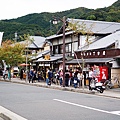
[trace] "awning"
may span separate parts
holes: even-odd
[[[120,58],[120,55],[116,56],[113,58]]]
[[[18,66],[29,66],[29,64],[23,63]]]
[[[84,62],[87,63],[105,63],[113,60],[113,58],[91,58],[89,59],[84,59]],[[65,62],[67,63],[65,64],[70,64],[83,63],[83,60],[81,59],[74,59],[70,61]]]
[[[51,52],[49,50],[45,50],[47,51],[40,52],[36,55],[38,56],[33,56],[32,55],[31,60],[34,60],[42,57],[42,56],[47,54]]]
[[[48,62],[46,63],[50,62],[54,62],[62,59],[63,57],[63,55],[57,55],[53,56],[50,56],[50,60],[45,60],[44,58],[40,58],[37,60],[33,62],[45,62],[43,63]]]

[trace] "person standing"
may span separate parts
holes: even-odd
[[[20,72],[20,78],[22,81],[23,77],[23,69],[21,69]]]
[[[29,73],[29,84],[31,80],[33,84],[33,79],[34,75],[33,70],[32,68]]]
[[[78,72],[77,76],[78,80],[78,87],[80,87],[83,79],[84,77],[82,73],[83,72]]]
[[[91,90],[90,84],[93,77],[93,72],[91,67],[89,70],[89,74],[88,78],[89,82],[89,90]]]
[[[46,83],[48,86],[49,82],[49,69],[47,67],[46,72]]]
[[[67,70],[66,69],[65,76],[65,86],[69,87],[68,86],[68,84],[70,76],[70,72]]]
[[[48,73],[48,78],[49,80],[48,85],[51,85],[51,82],[53,82],[53,73],[51,69],[50,69]]]
[[[59,85],[59,71],[57,70],[55,74],[55,83]]]
[[[59,76],[60,83],[60,86],[62,86],[63,76],[63,70],[61,69],[59,74],[60,78]]]

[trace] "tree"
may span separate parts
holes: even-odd
[[[8,72],[8,78],[10,81],[11,77],[11,68],[15,66],[18,66],[18,64],[24,61],[25,61],[25,57],[23,55],[25,48],[25,44],[15,43],[14,44],[11,40],[7,40],[3,42],[1,47],[0,48],[0,61],[2,61],[4,65],[4,72],[7,68]]]
[[[95,15],[91,15],[87,17],[87,20],[96,20],[96,19]]]
[[[17,66],[18,64],[23,62],[24,60],[25,62],[25,57],[23,56],[25,48],[25,44],[15,43],[14,44],[11,40],[7,40],[3,42],[1,47],[0,50],[0,61],[4,60],[5,61],[7,65],[12,66]]]

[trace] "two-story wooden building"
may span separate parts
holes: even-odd
[[[119,33],[120,27],[120,23],[115,22],[95,21],[91,20],[71,19],[67,19],[67,21],[73,23],[78,23],[75,25],[77,25],[81,28],[80,26],[84,26],[85,29],[84,30],[86,34],[84,34],[81,32],[80,32],[76,34],[76,31],[66,29],[65,34],[65,53],[66,59],[65,64],[66,62],[66,68],[70,68],[73,69],[83,62],[84,61],[80,58],[83,57],[85,61],[87,67],[94,66],[94,65],[101,66],[107,65],[110,69],[109,68],[109,72],[111,68],[116,68],[114,67],[116,63],[112,61],[114,61],[120,58],[117,58],[115,57],[120,55],[120,51],[118,47],[117,46],[119,43],[120,38]],[[46,38],[46,43],[50,45],[50,51],[49,56],[50,54],[50,59],[48,60],[43,59],[45,58],[41,58],[36,61],[39,64],[51,64],[52,68],[55,68],[62,69],[62,64],[63,44],[63,34],[64,33],[60,32],[57,34],[53,35]],[[86,46],[85,42],[89,37],[90,44],[89,44]],[[90,37],[87,36],[87,33],[89,33],[91,32]],[[108,76],[111,77],[111,75]],[[86,68],[85,66],[85,68],[84,71]]]
[[[97,40],[101,40],[100,39],[105,37],[113,33],[119,29],[120,29],[120,23],[112,22],[96,21],[89,20],[73,19],[67,19],[68,22],[76,23],[80,26],[84,25],[85,27],[86,33],[90,31],[92,32],[91,36],[89,38],[91,42],[91,43]],[[65,47],[66,53],[65,51],[66,59],[70,60],[70,59],[74,58],[75,52],[73,52],[77,50],[86,44],[85,43],[85,42],[87,38],[87,36],[82,34],[83,33],[78,33],[77,35],[75,31],[66,31],[65,34]],[[55,55],[63,54],[63,35],[62,33],[58,33],[58,34],[50,36],[46,38],[46,41],[48,41],[52,44],[51,49],[51,50],[54,56]],[[78,62],[74,63],[77,64],[77,63]],[[99,46],[98,44],[97,46]],[[52,59],[52,56],[51,57]],[[67,64],[67,61],[66,62]]]

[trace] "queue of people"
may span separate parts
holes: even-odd
[[[82,84],[81,85],[83,77],[82,72],[81,72],[77,70],[74,71],[74,72],[71,70],[66,70],[65,73],[65,85],[66,87],[73,86],[76,88],[81,86]],[[61,69],[60,71],[56,71],[55,74],[53,72],[53,76],[52,80],[53,81],[49,80],[55,84],[57,84],[61,86],[63,85],[63,70]]]
[[[63,71],[62,69],[54,71],[52,69],[46,68],[46,71],[37,71],[33,69],[30,69],[29,73],[28,71],[28,75],[29,83],[39,82],[43,81],[46,82],[46,85],[56,84],[62,86],[63,86]],[[65,85],[66,87],[73,86],[76,88],[81,86],[82,85],[82,81],[83,77],[82,72],[76,69],[77,70],[71,71],[73,70],[66,70],[65,73]],[[20,78],[22,81],[23,77],[23,71],[21,68],[20,74]]]

